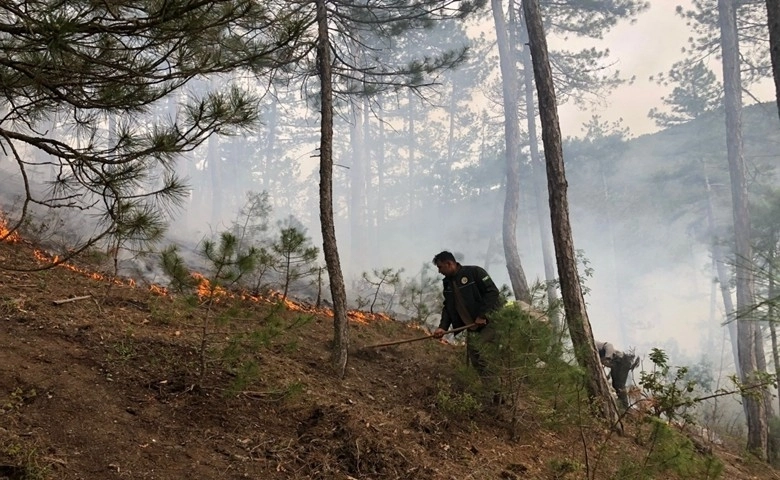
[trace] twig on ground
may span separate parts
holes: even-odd
[[[64,299],[55,300],[54,299],[53,304],[58,305],[82,300],[92,298],[92,295],[88,295],[84,296],[81,296],[68,298]]]

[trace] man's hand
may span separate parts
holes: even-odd
[[[433,333],[433,337],[438,338],[442,338],[446,333],[446,331],[445,330],[441,328],[437,328]]]
[[[471,330],[475,330],[486,325],[487,325],[488,321],[486,318],[482,317],[477,317],[474,322],[474,324],[468,329]]]

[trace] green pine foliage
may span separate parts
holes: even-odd
[[[542,310],[528,310],[524,304],[512,302],[490,316],[490,320],[496,332],[496,341],[475,345],[488,357],[492,377],[482,384],[482,397],[487,401],[500,401],[507,406],[510,416],[508,424],[511,436],[515,438],[520,421],[521,408],[537,408],[538,418],[548,423],[551,428],[572,423],[581,410],[580,400],[584,386],[581,368],[574,366],[571,355],[563,355],[560,334],[549,321],[550,313]],[[474,338],[479,343],[479,336]]]
[[[369,308],[369,312],[373,314],[378,302],[384,305],[384,310],[388,311],[392,310],[394,297],[401,282],[401,274],[404,269],[385,268],[381,270],[377,269],[373,269],[371,273],[364,271],[361,275],[362,280],[369,290],[368,294],[364,297],[358,299],[359,304],[365,301]]]
[[[402,283],[399,304],[411,318],[412,322],[422,325],[426,325],[430,317],[435,314],[441,312],[442,305],[441,280],[433,274],[431,263],[424,263],[417,275]]]
[[[16,228],[30,216],[46,209],[85,212],[79,220],[94,219],[88,238],[73,238],[68,250],[69,257],[103,241],[113,248],[158,240],[169,215],[189,196],[187,185],[177,174],[176,160],[181,153],[192,151],[214,133],[237,133],[257,124],[259,98],[235,81],[218,90],[178,95],[196,79],[238,71],[266,75],[295,55],[296,42],[304,33],[304,24],[291,13],[272,11],[269,4],[247,0],[217,0],[210,2],[140,0],[103,2],[59,1],[26,1],[0,6],[0,53],[5,60],[0,68],[0,92],[5,104],[0,130],[3,155],[13,157],[18,183],[24,192]],[[166,106],[176,106],[163,115],[156,114]],[[40,178],[48,181],[47,189],[39,186]]]
[[[647,480],[665,478],[671,473],[683,478],[708,480],[720,478],[723,472],[724,466],[720,460],[711,454],[699,452],[691,440],[660,419],[653,417],[646,417],[646,427],[637,437],[636,442],[645,447],[646,451],[643,461],[621,462],[621,466],[614,478],[618,479]]]
[[[230,308],[225,310],[215,309],[215,302],[222,298],[226,290],[236,283],[244,275],[254,269],[256,253],[255,247],[242,248],[236,236],[228,232],[222,232],[218,241],[206,240],[202,243],[199,253],[206,262],[207,273],[203,276],[195,275],[187,268],[176,247],[169,247],[163,252],[162,263],[163,271],[170,279],[172,286],[179,291],[189,288],[188,296],[199,299],[199,305],[206,310],[200,328],[200,342],[198,350],[199,361],[198,376],[198,386],[201,386],[207,369],[210,340],[215,324],[225,323],[236,319],[243,311]]]
[[[306,234],[306,229],[291,217],[280,224],[281,228],[278,236],[273,242],[270,247],[278,259],[273,268],[281,275],[281,283],[283,295],[283,299],[286,299],[292,284],[300,279],[315,275],[319,269],[316,263],[319,252],[317,248],[312,245],[311,240]]]

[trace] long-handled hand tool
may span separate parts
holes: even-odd
[[[430,334],[425,336],[413,338],[411,339],[401,340],[383,343],[362,347],[361,350],[365,350],[388,346],[396,345],[434,338],[436,337],[432,334]],[[444,334],[456,333],[467,329],[475,325],[472,324],[450,330]]]

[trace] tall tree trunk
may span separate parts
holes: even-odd
[[[519,82],[509,39],[508,31],[504,14],[502,0],[492,0],[491,3],[498,45],[502,82],[505,136],[505,144],[506,168],[507,175],[503,222],[503,243],[508,272],[514,295],[516,299],[531,303],[531,295],[523,269],[517,247],[516,231],[520,199],[519,131],[518,104],[518,94]]]
[[[613,302],[614,312],[618,322],[619,338],[621,342],[626,345],[632,340],[629,336],[627,326],[627,317],[624,313],[624,309],[623,290],[622,286],[623,282],[618,272],[616,240],[615,239],[615,230],[611,213],[612,198],[607,177],[607,167],[605,166],[603,157],[599,156],[597,160],[598,166],[598,171],[601,182],[601,195],[603,199],[603,215],[604,219],[602,225],[609,242],[609,269],[612,274],[612,286],[615,298]]]
[[[780,117],[780,0],[766,0],[770,48],[770,54],[773,74],[775,87],[776,101],[778,109],[778,114]]]
[[[448,110],[448,136],[445,163],[441,169],[441,183],[442,193],[439,197],[438,211],[441,218],[445,218],[449,211],[449,207],[453,201],[452,169],[455,161],[455,132],[457,120],[458,105],[457,88],[457,83],[453,82],[452,89],[450,96]]]
[[[771,340],[772,356],[776,378],[780,378],[780,352],[778,352],[778,343],[775,316],[775,308],[773,302],[769,302],[769,306],[768,315]],[[776,287],[774,280],[775,277],[773,273],[769,277],[769,281],[768,298],[772,299],[777,297]],[[770,266],[774,274],[775,269],[774,264],[774,254]],[[778,412],[780,412],[780,395],[778,397]]]
[[[728,331],[732,346],[732,352],[735,363],[735,370],[739,377],[742,378],[742,372],[739,360],[738,337],[736,317],[736,309],[733,302],[730,286],[730,274],[727,265],[723,249],[719,244],[713,244],[712,249],[712,253],[715,264],[716,273],[726,314]],[[721,240],[714,240],[719,242]]]
[[[523,66],[523,79],[525,90],[525,102],[532,172],[533,191],[538,219],[545,275],[548,303],[553,306],[558,300],[555,271],[554,248],[552,244],[549,205],[544,199],[544,187],[547,182],[544,166],[544,160],[538,148],[539,140],[536,125],[536,116],[533,75],[533,66],[530,51],[525,50],[522,56]],[[561,332],[563,328],[560,316],[555,309],[551,309],[550,319],[557,332]],[[522,44],[528,44],[528,32],[526,26],[521,26],[525,36]]]
[[[734,320],[735,309],[731,295],[730,283],[728,271],[723,250],[720,244],[721,240],[717,235],[717,226],[715,218],[714,200],[713,195],[712,188],[706,168],[705,162],[701,160],[703,178],[705,182],[707,227],[711,237],[711,251],[713,259],[716,276],[720,290],[726,314],[727,320]],[[735,368],[738,377],[742,378],[738,352],[738,344],[737,327],[735,321],[728,321],[726,327],[728,331]]]
[[[416,155],[415,117],[416,113],[414,106],[414,102],[415,98],[412,89],[409,89],[407,94],[408,106],[408,127],[407,136],[409,144],[408,145],[408,185],[410,186],[408,207],[409,215],[414,217],[416,201],[417,192],[415,187],[416,183],[416,173],[415,169]]]
[[[346,371],[349,344],[348,331],[348,323],[345,286],[339,258],[335,231],[333,205],[333,104],[331,50],[328,28],[328,21],[326,5],[327,0],[316,0],[318,32],[317,51],[317,66],[321,85],[320,180],[319,194],[320,198],[320,218],[323,241],[323,250],[328,272],[334,311],[334,338],[331,357],[333,366],[338,376],[343,377]]]
[[[598,407],[603,417],[617,428],[622,429],[616,403],[611,394],[595,345],[578,274],[568,209],[567,188],[563,158],[561,134],[551,68],[538,0],[524,0],[523,4],[536,83],[542,127],[542,133],[547,170],[552,229],[564,308],[577,362],[587,373],[586,387],[590,397]]]
[[[737,31],[736,12],[733,0],[718,0],[718,9],[720,28],[726,122],[726,138],[732,197],[732,213],[734,225],[735,245],[738,350],[743,382],[749,384],[753,382],[757,366],[756,324],[754,315],[751,310],[754,303],[754,280],[750,262],[752,258],[750,239],[750,222],[745,163],[743,154],[741,85]],[[746,406],[748,433],[747,449],[762,458],[766,458],[768,445],[767,440],[768,427],[764,399],[749,395],[743,397]]]
[[[371,147],[373,139],[371,125],[371,110],[368,97],[364,97],[362,103],[363,117],[363,132],[364,136],[363,141],[365,161],[363,172],[363,182],[365,195],[364,210],[364,223],[366,230],[363,235],[363,254],[368,256],[367,251],[370,250],[370,245],[379,245],[378,226],[379,220],[375,213],[377,197],[377,188],[371,188],[374,180],[373,161],[374,155]],[[378,151],[382,146],[375,145],[374,148]]]
[[[377,161],[377,178],[376,193],[377,203],[376,208],[377,234],[379,238],[384,238],[385,223],[386,217],[386,206],[383,192],[385,185],[385,161],[386,153],[385,149],[386,145],[385,130],[385,119],[381,118],[378,123],[378,138],[376,143],[378,151],[376,155]],[[378,107],[378,111],[382,112],[382,103]]]
[[[365,175],[365,166],[367,159],[365,152],[362,111],[361,105],[356,100],[352,105],[352,125],[350,139],[352,150],[352,159],[350,171],[351,188],[350,193],[350,245],[349,263],[354,268],[360,270],[366,268],[365,236],[366,232],[365,213],[366,200]]]

